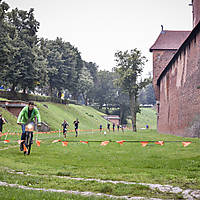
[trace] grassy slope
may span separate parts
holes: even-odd
[[[154,109],[148,108],[141,108],[141,112],[137,114],[137,128],[141,128],[145,127],[146,124],[148,124],[150,129],[156,129],[157,127],[156,123],[157,125],[156,119],[157,121],[156,111]]]
[[[102,117],[104,114],[90,107],[75,105],[71,104],[66,106],[66,105],[51,103],[48,102],[42,103],[37,102],[37,107],[39,108],[42,120],[50,126],[51,130],[57,130],[61,129],[61,125],[64,119],[66,119],[70,125],[69,129],[74,130],[73,121],[77,118],[79,119],[80,123],[79,127],[81,130],[94,129],[98,129],[100,124],[102,124],[105,129],[107,125],[107,121]],[[156,129],[156,118],[155,111],[151,109],[147,108],[141,110],[141,113],[137,114],[137,126],[138,128],[145,127],[146,124],[150,124],[149,125],[151,129]],[[2,113],[4,118],[5,117],[8,121],[10,123],[6,123],[3,128],[3,132],[19,132],[21,131],[20,126],[17,126],[16,122],[17,118],[9,113],[8,111],[0,107],[0,113]],[[48,106],[48,108],[45,107],[44,104]]]
[[[50,125],[51,129],[52,130],[56,130],[60,129],[64,119],[66,119],[71,127],[68,129],[74,129],[73,122],[77,117],[80,121],[79,128],[83,130],[86,129],[98,129],[100,124],[104,125],[105,128],[107,121],[102,117],[101,117],[103,114],[90,107],[76,105],[72,105],[72,104],[66,106],[61,104],[49,103],[37,103],[37,105],[40,110],[41,116],[43,121]],[[48,106],[48,108],[44,107],[44,104]]]
[[[21,131],[21,127],[18,125],[17,125],[16,121],[17,123],[17,117],[16,117],[13,115],[8,111],[7,110],[0,107],[0,113],[2,114],[3,118],[4,118],[9,122],[4,125],[3,126],[3,132],[19,132]]]

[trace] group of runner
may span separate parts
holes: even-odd
[[[120,127],[123,132],[124,130],[123,125],[117,124],[117,129],[119,132]],[[110,133],[110,123],[108,123],[107,125],[107,129]],[[115,130],[115,124],[114,122],[112,128],[113,126],[113,133]],[[101,124],[100,127],[100,131],[101,133],[103,127]]]
[[[67,129],[69,125],[69,124],[65,119],[61,126],[63,127],[63,134],[66,139]],[[73,122],[74,126],[76,135],[75,135],[77,138],[78,134],[78,130],[79,120],[77,119]]]

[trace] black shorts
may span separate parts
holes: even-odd
[[[63,133],[64,135],[67,131],[67,129],[63,129]]]

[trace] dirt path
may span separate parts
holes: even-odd
[[[20,185],[16,184],[9,184],[5,182],[1,182],[0,180],[0,186],[4,186],[17,188],[27,190],[37,191],[50,192],[55,192],[59,193],[72,194],[84,196],[90,196],[103,197],[119,199],[136,200],[141,200],[139,199],[146,200],[162,200],[157,198],[152,198],[136,197],[120,196],[109,195],[101,193],[88,192],[84,192],[68,190],[60,190],[52,189],[38,188],[34,188]]]

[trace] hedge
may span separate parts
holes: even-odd
[[[77,104],[77,101],[75,100],[71,100],[63,99],[65,100],[55,97],[45,96],[29,94],[20,93],[11,91],[7,91],[1,90],[0,93],[0,97],[5,98],[9,100],[14,100],[31,101],[47,102],[51,102],[65,104]]]

